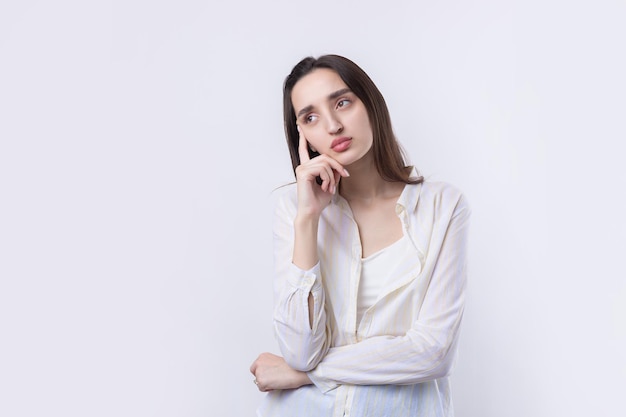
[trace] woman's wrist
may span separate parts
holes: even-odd
[[[300,386],[310,385],[313,384],[310,378],[309,377],[307,372],[301,372],[300,370],[299,380]]]
[[[313,224],[318,225],[321,213],[316,211],[312,209],[304,209],[299,207],[294,221],[294,224],[297,228],[298,224],[303,225]]]

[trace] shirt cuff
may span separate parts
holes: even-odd
[[[320,262],[318,261],[313,267],[307,270],[303,270],[296,266],[292,263],[290,267],[291,272],[288,281],[294,288],[309,292],[316,292],[321,290],[322,288],[320,277]]]
[[[339,385],[334,381],[324,378],[318,368],[316,368],[311,371],[307,372],[309,378],[317,388],[318,388],[325,394],[337,388]]]

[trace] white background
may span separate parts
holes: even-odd
[[[453,183],[465,192],[473,207],[469,296],[458,361],[453,378],[457,416],[623,416],[626,379],[626,250],[624,149],[626,112],[625,2],[621,1],[337,1],[101,1],[1,1],[0,14],[0,416],[34,416],[251,416],[262,395],[256,391],[247,368],[260,351],[277,351],[271,329],[271,213],[273,189],[293,179],[282,129],[281,92],[283,78],[304,56],[338,52],[364,67],[386,97],[398,138],[424,176]]]

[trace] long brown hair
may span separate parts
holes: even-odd
[[[300,161],[298,150],[299,137],[291,95],[294,86],[303,77],[316,69],[323,68],[334,70],[348,87],[363,103],[367,111],[373,134],[373,154],[376,168],[380,176],[385,180],[394,182],[398,181],[413,184],[422,182],[424,177],[410,178],[406,168],[406,159],[403,151],[396,139],[392,129],[390,115],[385,101],[381,93],[371,79],[360,67],[350,60],[344,57],[336,55],[323,55],[318,58],[308,57],[301,60],[292,70],[285,80],[283,90],[283,109],[285,133],[294,172]]]

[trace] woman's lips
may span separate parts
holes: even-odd
[[[331,144],[331,149],[336,152],[342,152],[346,150],[350,147],[352,139],[348,137],[339,137],[341,138],[336,138]]]

